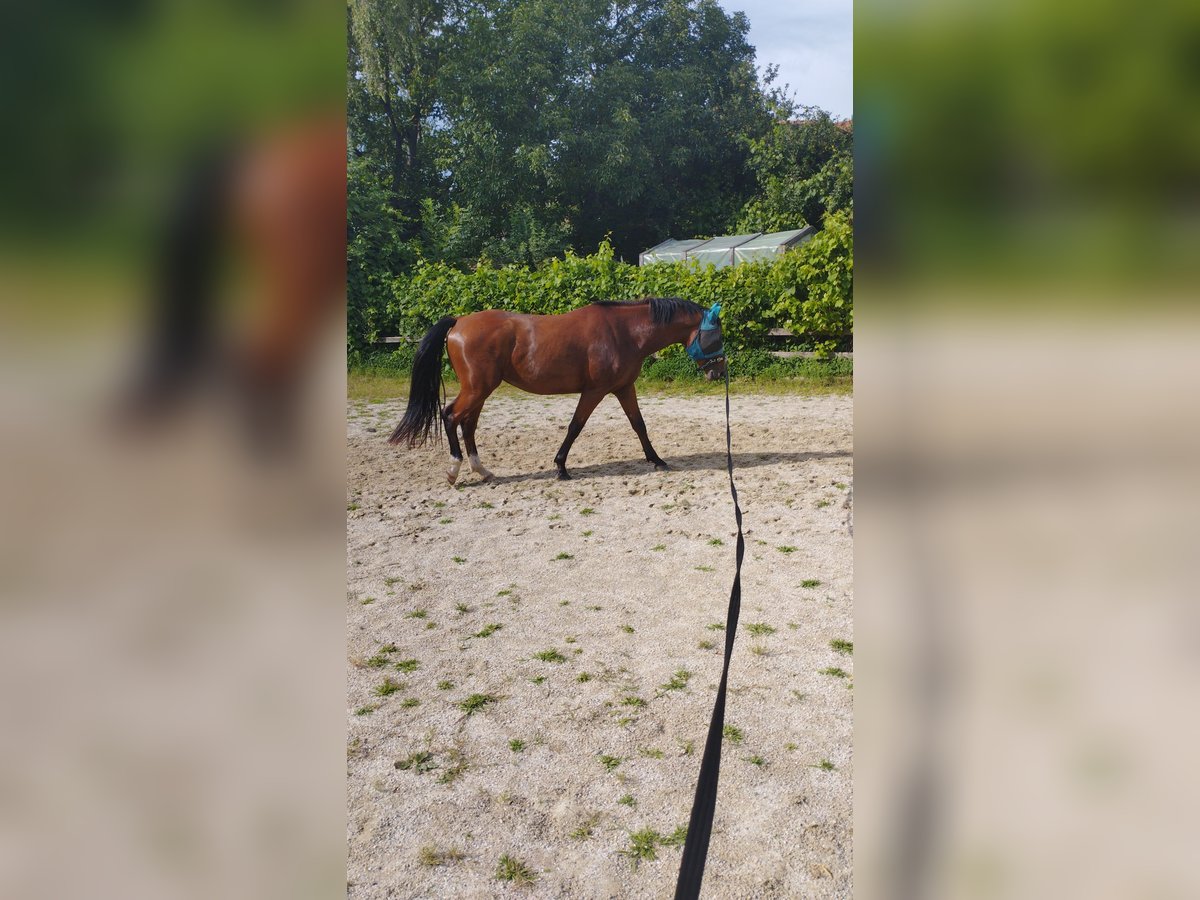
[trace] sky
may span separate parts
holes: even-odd
[[[757,49],[757,64],[761,73],[769,63],[778,64],[780,69],[777,84],[788,83],[799,104],[817,106],[828,111],[836,118],[851,118],[853,110],[852,20],[853,16],[852,0],[718,0],[728,12],[745,11],[750,23],[749,40]]]

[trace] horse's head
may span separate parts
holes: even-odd
[[[687,353],[697,364],[708,380],[724,377],[726,370],[726,362],[719,316],[721,306],[716,304],[704,313],[696,329],[689,337],[686,347]]]

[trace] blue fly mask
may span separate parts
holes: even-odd
[[[720,304],[716,304],[705,312],[695,338],[686,346],[686,351],[703,371],[711,367],[713,361],[725,357],[719,314],[721,309]]]

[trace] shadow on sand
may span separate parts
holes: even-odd
[[[851,450],[832,450],[834,451],[733,453],[734,470],[789,463],[799,463],[818,459],[847,458],[853,455]],[[571,466],[568,460],[568,470],[573,479],[599,478],[639,475],[654,471],[651,463],[639,458],[580,466]],[[677,472],[726,469],[726,455],[722,452],[684,455],[666,458],[670,469]],[[498,484],[557,479],[557,471],[552,467],[541,471],[509,475],[497,475],[491,483]],[[485,483],[474,478],[462,482],[464,487],[481,486]]]

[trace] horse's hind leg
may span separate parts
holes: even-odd
[[[471,470],[479,475],[485,483],[491,481],[495,476],[481,464],[478,453],[475,440],[475,433],[483,403],[478,403],[465,417],[462,422],[463,440]]]
[[[456,410],[461,408],[460,403],[462,393],[453,400],[447,403],[442,412],[442,420],[444,424],[450,451],[450,460],[446,475],[448,482],[452,485],[456,482],[462,463],[462,451],[458,440],[457,429],[462,419]]]

